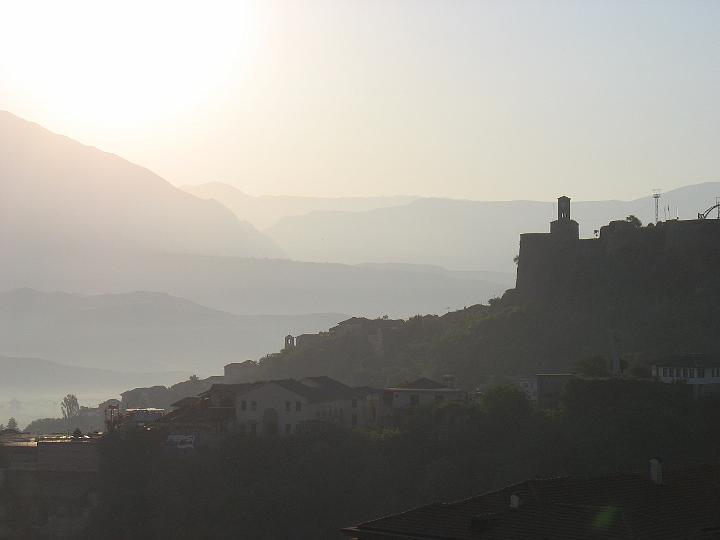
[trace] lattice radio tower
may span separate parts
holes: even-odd
[[[656,226],[659,220],[659,201],[661,197],[661,190],[659,189],[654,189],[653,191],[653,195],[655,207],[655,224]]]

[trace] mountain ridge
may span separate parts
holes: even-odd
[[[553,203],[536,201],[497,201],[493,202],[432,198],[420,198],[401,206],[373,209],[354,212],[316,211],[301,216],[283,217],[276,225],[265,230],[293,259],[334,261],[349,264],[357,264],[369,261],[382,261],[388,263],[439,264],[451,270],[476,270],[512,272],[519,234],[528,231],[545,231],[556,213]],[[579,222],[582,237],[590,237],[604,224],[633,214],[648,222],[654,220],[654,200],[650,196],[629,201],[587,201],[573,202],[573,219]],[[681,218],[692,219],[715,202],[715,197],[720,194],[720,182],[706,182],[682,187],[666,193],[660,201],[660,220],[666,219],[666,204],[671,206],[668,218],[674,218],[677,212]]]
[[[246,193],[234,186],[221,182],[207,182],[202,184],[181,186],[181,189],[204,199],[217,201],[225,206],[238,216],[242,216],[261,230],[275,224],[282,217],[289,215],[302,215],[311,211],[332,208],[338,208],[348,210],[367,209],[397,205],[417,199],[417,197],[400,195],[394,196],[362,197],[321,197],[276,195],[270,196],[253,196]]]
[[[268,238],[215,201],[205,201],[175,187],[145,167],[132,163],[117,155],[89,146],[20,118],[6,111],[0,111],[0,244],[9,255],[14,252],[41,255],[47,252],[127,251],[132,252],[194,252],[212,254],[255,256],[283,256],[282,251]]]
[[[102,369],[128,373],[149,370],[213,373],[224,363],[258,357],[274,350],[288,332],[301,333],[322,331],[347,317],[341,313],[321,313],[297,315],[236,315],[207,307],[166,293],[138,292],[121,294],[87,295],[57,292],[49,293],[27,288],[0,292],[0,354],[9,357],[39,357],[48,361],[90,369]]]

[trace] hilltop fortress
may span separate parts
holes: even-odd
[[[638,291],[651,289],[666,297],[682,293],[702,292],[705,288],[717,289],[720,247],[720,219],[674,220],[643,226],[626,220],[613,222],[597,231],[595,238],[580,239],[578,223],[570,218],[570,198],[563,196],[558,199],[558,218],[550,224],[550,233],[529,233],[521,235],[516,287],[512,294],[520,300],[567,300],[593,293],[612,294],[621,291]]]

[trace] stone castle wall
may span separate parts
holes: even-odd
[[[638,228],[624,221],[615,221],[601,228],[598,238],[580,239],[568,233],[569,227],[563,227],[558,235],[558,222],[553,222],[552,233],[531,233],[521,235],[517,276],[516,293],[523,299],[547,299],[553,297],[561,299],[569,295],[575,296],[586,291],[610,289],[623,286],[640,278],[650,282],[657,281],[658,286],[670,286],[678,280],[716,278],[720,269],[717,264],[720,253],[720,220],[709,219],[703,220],[671,221],[652,226]],[[639,283],[645,287],[649,283]]]

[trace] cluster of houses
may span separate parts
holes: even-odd
[[[260,436],[293,434],[314,423],[332,423],[346,428],[391,426],[398,411],[425,407],[434,403],[447,401],[464,402],[472,397],[458,387],[452,377],[445,377],[439,382],[424,378],[387,388],[352,387],[326,376],[247,382],[247,371],[255,369],[255,362],[249,362],[225,365],[224,376],[214,377],[212,383],[203,391],[168,404],[167,408],[131,407],[124,403],[110,410],[122,423],[147,424],[155,421],[168,426],[176,433],[241,433]],[[720,359],[708,355],[686,354],[664,357],[652,365],[652,378],[660,383],[689,385],[697,397],[720,395]],[[567,383],[578,377],[571,373],[555,373],[505,379],[525,393],[528,399],[542,408],[556,407]]]
[[[326,376],[299,379],[285,379],[243,383],[214,384],[210,389],[197,396],[184,398],[172,404],[173,410],[160,418],[159,422],[187,432],[238,433],[263,436],[276,435],[283,436],[296,433],[316,423],[332,423],[346,428],[386,426],[391,424],[393,416],[397,411],[418,408],[437,402],[465,402],[468,398],[467,393],[460,389],[424,378],[412,382],[381,390],[368,387],[351,387]]]

